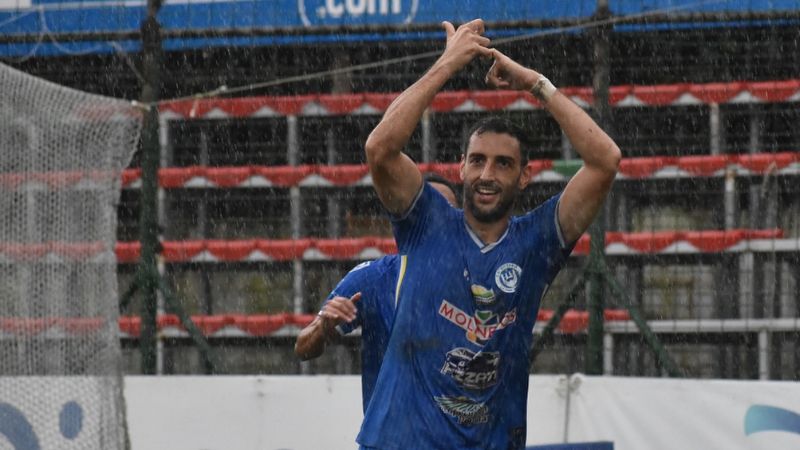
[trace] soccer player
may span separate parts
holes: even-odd
[[[395,290],[403,259],[397,255],[388,255],[376,260],[362,263],[353,268],[337,285],[325,301],[317,317],[299,333],[295,347],[295,354],[303,360],[315,359],[324,352],[326,343],[342,335],[348,334],[360,327],[361,332],[362,388],[362,403],[365,411],[371,397],[386,347],[394,318],[395,304]],[[434,189],[452,206],[458,206],[457,194],[454,187],[446,178],[430,173],[425,175],[425,180]]]
[[[622,156],[617,146],[584,111],[560,93],[543,75],[514,61],[490,46],[479,18],[455,29],[448,21],[443,23],[448,38],[443,54],[422,77],[394,100],[366,142],[365,149],[374,187],[385,208],[393,215],[393,230],[400,254],[407,256],[406,267],[398,283],[395,321],[378,379],[357,440],[363,449],[524,449],[528,382],[528,351],[540,300],[567,258],[575,242],[592,222],[609,192]],[[512,217],[512,206],[531,178],[526,159],[531,147],[524,131],[502,119],[491,119],[478,123],[471,132],[462,154],[460,173],[463,183],[463,211],[451,208],[423,182],[417,166],[402,151],[426,108],[445,83],[477,56],[495,60],[485,79],[491,87],[530,91],[557,122],[585,163],[561,192],[523,216]]]

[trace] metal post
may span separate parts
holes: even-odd
[[[603,341],[604,345],[604,358],[603,375],[609,375],[609,376],[614,374],[614,335],[610,332],[605,332]]]
[[[723,255],[718,267],[721,274],[718,278],[719,289],[716,294],[717,311],[722,319],[729,316],[729,304],[735,294],[736,290],[729,281],[732,274],[731,265],[731,259]],[[723,224],[725,229],[732,229],[736,227],[737,200],[736,195],[736,179],[735,172],[728,170],[725,175]],[[710,103],[709,108],[709,152],[713,155],[719,155],[722,151],[722,138],[719,103]],[[719,355],[720,376],[724,376],[725,369],[727,365],[727,358],[726,345],[721,343]]]
[[[431,115],[428,108],[426,109],[422,116],[420,124],[421,128],[422,142],[422,163],[432,163],[435,158],[433,150],[431,119]]]
[[[748,147],[749,153],[753,154],[758,153],[761,149],[761,122],[760,118],[756,113],[755,106],[750,104],[749,110],[749,143]]]
[[[205,314],[209,315],[213,314],[213,295],[211,279],[207,265],[203,264],[199,268],[200,272],[202,289],[201,291],[203,310]],[[208,207],[209,189],[203,189],[202,197],[199,202],[197,212],[197,220],[198,234],[201,239],[206,239],[211,237],[209,228],[208,217]],[[208,136],[205,129],[201,127],[200,134],[199,162],[201,166],[208,166],[210,161],[208,140]]]
[[[737,207],[736,174],[733,169],[728,169],[725,174],[724,191],[724,198],[723,202],[724,206],[724,217],[723,221],[724,225],[724,229],[729,230],[736,228]]]
[[[758,332],[758,354],[759,376],[759,380],[769,380],[770,376],[769,357],[769,347],[770,333],[765,329],[763,329]]]
[[[739,264],[739,260],[736,255],[723,253],[716,259],[716,273],[714,298],[715,304],[715,313],[717,318],[722,319],[737,317],[738,286],[735,282]],[[736,172],[729,168],[725,172],[723,202],[724,208],[722,220],[724,230],[730,230],[738,227],[738,210]],[[731,345],[724,339],[720,339],[717,345],[717,377],[722,378],[727,376],[731,357],[729,349]]]
[[[720,111],[719,104],[715,103],[711,103],[709,106],[709,118],[710,140],[710,153],[713,155],[718,155],[722,153],[722,137],[720,117],[721,116]]]
[[[327,198],[327,215],[328,237],[333,238],[337,238],[341,236],[341,204],[337,190],[331,190]],[[327,164],[331,166],[335,165],[339,162],[338,153],[336,149],[336,138],[334,130],[328,129],[325,135],[325,142],[327,153]]]
[[[172,156],[169,135],[168,123],[165,117],[159,116],[159,167],[166,167],[172,164]],[[159,224],[159,241],[163,238],[160,231],[169,229],[169,219],[167,207],[166,191],[157,184],[157,220]],[[157,333],[156,348],[156,374],[160,375],[164,373],[164,341],[161,335]],[[157,272],[160,278],[166,280],[167,270],[162,257],[157,256]],[[159,289],[157,293],[157,316],[163,315],[165,312],[164,298]]]
[[[141,24],[142,44],[142,70],[144,81],[141,96],[142,103],[150,105],[144,117],[141,140],[142,156],[142,176],[140,226],[141,259],[137,275],[143,298],[141,321],[141,331],[139,341],[141,356],[141,370],[143,374],[157,374],[159,369],[156,319],[160,306],[159,291],[170,301],[157,258],[160,251],[159,232],[159,215],[163,206],[163,197],[159,195],[158,182],[158,170],[162,160],[161,147],[166,146],[167,134],[161,132],[164,125],[159,119],[158,109],[155,104],[158,100],[161,87],[161,72],[163,56],[160,25],[156,17],[161,6],[161,0],[148,0],[147,9],[147,17]],[[212,372],[210,349],[202,335],[195,339],[205,363],[207,374]],[[189,331],[196,330],[188,315],[182,314],[184,325]],[[170,306],[182,312],[182,306],[173,300]]]
[[[299,135],[298,120],[296,116],[292,115],[286,117],[287,123],[287,160],[289,165],[296,167],[299,163],[300,143]],[[302,235],[302,199],[299,187],[294,186],[289,189],[290,204],[291,239],[299,239]],[[302,260],[293,260],[293,312],[298,314],[304,312],[303,303],[303,267]]]
[[[590,375],[601,375],[603,371],[603,342],[605,301],[604,296],[604,278],[602,272],[602,261],[604,257],[605,245],[605,211],[603,206],[590,229],[590,251],[587,274],[588,278],[589,296],[588,302],[589,318],[586,355],[586,373]],[[599,126],[605,130],[609,130],[610,114],[609,92],[610,78],[610,30],[608,26],[596,28],[594,36],[594,62],[593,85],[594,99],[593,103],[595,118]],[[607,0],[598,0],[595,20],[603,20],[611,16]]]
[[[294,115],[286,115],[287,129],[287,163],[291,166],[297,166],[299,163],[300,142],[298,123],[298,118]]]
[[[157,147],[153,145],[154,138],[157,133],[157,112],[152,109],[146,113],[142,134],[142,191],[141,196],[140,235],[141,251],[140,270],[142,271],[141,284],[139,288],[143,301],[141,319],[141,331],[139,341],[141,356],[141,370],[143,374],[156,374],[156,341],[157,289],[156,254],[158,245],[156,215],[156,178],[153,174],[157,169],[157,160],[152,154]]]
[[[755,264],[754,259],[754,255],[752,251],[747,251],[738,255],[739,263],[739,270],[738,277],[739,293],[738,297],[739,309],[738,313],[740,318],[753,318],[757,317],[754,301],[755,293],[753,288],[755,283],[754,276],[754,270]]]
[[[140,269],[143,274],[140,289],[143,299],[141,334],[139,340],[141,355],[141,370],[143,374],[156,374],[156,327],[158,276],[156,265],[156,255],[158,251],[158,194],[157,175],[160,156],[159,141],[159,123],[157,107],[152,106],[145,113],[141,138],[142,158],[142,175],[140,225],[141,258]],[[145,82],[142,88],[141,99],[144,104],[152,104],[158,100],[161,87],[161,66],[162,62],[161,31],[156,15],[161,5],[160,0],[148,0],[148,16],[141,24],[142,42],[142,71]]]

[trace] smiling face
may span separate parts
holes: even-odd
[[[523,175],[528,172],[523,165],[521,155],[520,142],[510,134],[487,131],[479,134],[473,133],[470,137],[466,152],[461,161],[461,176],[464,183],[464,194],[463,201],[465,213],[470,215],[479,222],[489,224],[507,219],[519,193],[527,184],[529,178]]]

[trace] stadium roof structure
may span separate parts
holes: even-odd
[[[197,166],[164,168],[159,171],[159,185],[167,189],[190,188],[203,188],[318,187],[372,186],[367,165],[303,165],[299,166],[251,166],[217,167]],[[780,152],[776,153],[703,155],[676,157],[643,157],[622,159],[617,179],[677,178],[722,176],[730,172],[742,176],[763,175],[767,174],[784,175],[800,173],[800,152]],[[581,160],[533,160],[528,162],[532,182],[566,181],[582,166]],[[420,164],[420,171],[436,173],[455,183],[460,183],[458,163]],[[123,187],[134,188],[140,185],[141,169],[128,169],[122,174]],[[0,184],[4,183],[0,176]]]
[[[301,260],[314,261],[371,259],[398,252],[393,238],[384,237],[358,237],[353,238],[319,239],[250,239],[234,240],[212,239],[162,242],[162,256],[167,263],[211,263],[234,262],[245,263]],[[771,252],[794,251],[800,249],[800,238],[784,238],[781,229],[754,230],[750,229],[728,230],[659,231],[637,232],[606,232],[606,255],[640,255],[651,254],[672,255],[729,252]],[[113,255],[107,246],[99,242],[84,242],[13,243],[3,242],[0,246],[0,262],[11,263],[18,261],[37,261],[56,264],[62,261],[77,260],[103,262],[113,262],[112,255],[121,264],[135,263],[139,260],[141,247],[139,242],[116,242]],[[584,235],[577,241],[572,256],[583,256],[588,254],[590,241],[588,235]]]
[[[166,119],[213,119],[302,115],[382,114],[399,93],[354,93],[287,96],[262,96],[168,101],[161,103],[160,112]],[[657,85],[634,85],[612,86],[609,91],[609,104],[616,107],[651,106],[671,106],[709,104],[794,102],[800,101],[800,79],[767,81],[744,81],[721,83],[688,83]],[[431,104],[431,110],[435,112],[462,112],[508,110],[528,110],[541,108],[540,103],[528,92],[498,90],[494,91],[448,91],[437,94]],[[592,104],[593,92],[590,87],[566,87],[558,89],[578,104],[587,108]]]
[[[331,187],[372,186],[367,165],[331,165],[271,166],[243,166],[212,167],[206,166],[168,167],[159,170],[159,186],[168,189],[195,188],[218,188],[223,189],[242,188]],[[782,175],[800,174],[800,152],[778,152],[776,153],[700,155],[675,157],[665,156],[629,158],[622,159],[617,179],[679,178],[692,177],[717,177],[732,173],[739,176]],[[79,187],[90,189],[103,178],[112,175],[93,171],[62,171],[45,173],[33,172],[0,174],[0,186],[7,190],[54,190]],[[528,162],[532,182],[555,182],[568,180],[582,165],[581,160],[532,160]],[[460,183],[458,163],[430,163],[419,165],[421,171],[436,173],[455,183]],[[123,188],[138,188],[141,183],[141,169],[127,169],[122,172],[121,180]]]
[[[205,336],[215,338],[280,337],[293,337],[314,319],[315,314],[276,313],[278,314],[237,314],[195,315],[191,316],[192,321]],[[76,337],[102,330],[106,324],[104,318],[78,317],[26,318],[16,317],[0,317],[0,340],[18,335],[35,336],[57,339]],[[160,336],[166,338],[185,338],[189,336],[179,317],[173,314],[161,314],[155,319]],[[584,331],[588,324],[588,312],[571,308],[564,315],[557,329],[563,333],[578,333]],[[140,317],[127,315],[117,319],[121,338],[135,339],[140,336],[142,323]],[[630,319],[627,310],[607,309],[604,314],[607,321],[626,321]],[[549,309],[539,309],[537,321],[546,322],[554,315],[554,311]]]
[[[371,237],[354,238],[278,240],[252,239],[246,240],[203,240],[163,242],[163,256],[166,262],[177,263],[202,262],[253,262],[286,261],[298,259],[309,260],[357,260],[372,259],[398,252],[393,238]],[[611,232],[606,233],[606,255],[673,254],[693,254],[752,251],[756,252],[795,251],[800,248],[800,239],[784,238],[782,230],[737,230],[672,231],[638,232],[633,233]],[[140,248],[138,242],[119,242],[115,248],[119,263],[132,263],[138,261]],[[584,235],[577,241],[572,256],[588,256],[590,240],[588,235]]]

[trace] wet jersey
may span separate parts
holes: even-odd
[[[326,302],[336,296],[349,298],[358,292],[363,294],[356,304],[357,312],[355,321],[338,325],[337,330],[342,334],[348,334],[361,327],[362,399],[364,411],[368,405],[383,358],[391,329],[395,310],[395,291],[400,259],[397,255],[390,255],[376,260],[362,263],[352,269],[338,284],[328,297]]]
[[[398,250],[407,257],[397,285],[398,304],[394,326],[375,389],[357,440],[363,448],[394,449],[523,449],[525,440],[528,381],[528,353],[540,300],[571,251],[571,245],[564,245],[557,220],[558,194],[524,216],[511,218],[507,231],[496,243],[484,245],[468,226],[462,210],[452,208],[440,194],[426,184],[407,214],[393,223]]]

